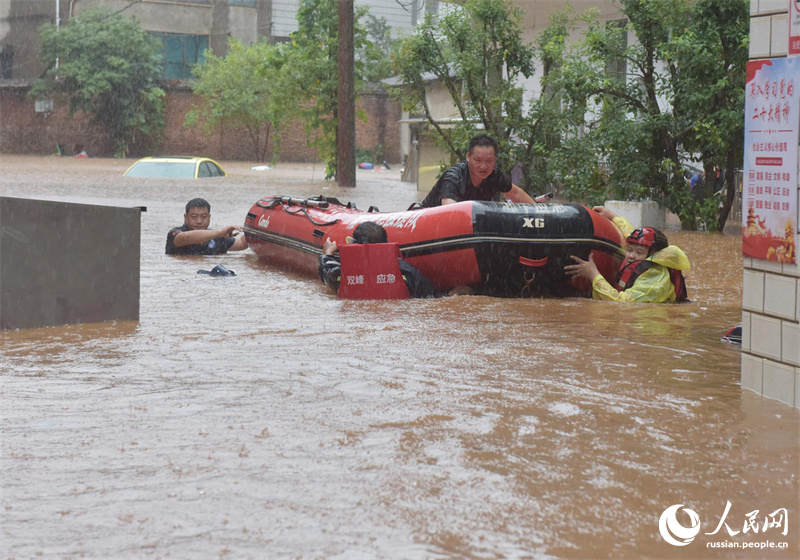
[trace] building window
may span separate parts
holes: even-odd
[[[256,0],[228,0],[228,4],[231,6],[238,6],[254,8],[256,7]]]
[[[170,33],[152,33],[163,42],[160,53],[163,57],[162,78],[171,79],[185,79],[193,77],[191,72],[193,65],[204,62],[203,52],[210,46],[208,36]]]
[[[608,62],[606,69],[609,75],[616,78],[625,79],[627,74],[627,62],[624,57],[620,57]],[[628,47],[627,33],[626,29],[628,21],[625,19],[607,22],[609,27],[618,29],[620,32],[618,39],[619,42],[616,46],[622,51]]]
[[[12,78],[12,73],[14,53],[12,46],[0,45],[0,79],[8,79]]]

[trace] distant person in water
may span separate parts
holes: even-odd
[[[534,203],[533,199],[519,186],[512,184],[511,179],[496,167],[498,148],[496,141],[486,134],[479,134],[470,140],[466,159],[445,171],[421,204],[422,208],[444,205],[469,200],[493,201],[497,193],[502,193],[509,201],[521,203]]]
[[[320,257],[318,271],[319,276],[325,285],[334,291],[338,292],[341,279],[341,264],[337,253],[338,245],[328,237],[323,245],[323,253]],[[399,257],[398,262],[402,276],[411,297],[417,298],[438,297],[439,293],[430,281],[417,269]],[[368,244],[373,243],[388,243],[388,236],[386,230],[379,224],[372,222],[362,222],[355,229],[351,238],[348,238],[348,243]]]
[[[237,251],[247,249],[248,245],[246,238],[241,234],[241,226],[229,226],[214,230],[208,229],[211,220],[210,205],[207,201],[201,198],[196,198],[191,200],[186,204],[183,225],[171,229],[167,235],[165,253],[169,255],[214,255],[223,254],[229,251]]]
[[[593,299],[623,302],[650,303],[673,303],[687,300],[687,294],[683,271],[690,271],[690,262],[684,252],[676,246],[669,245],[667,238],[661,231],[650,227],[634,228],[627,219],[602,206],[596,206],[594,210],[613,222],[627,238],[627,251],[614,286],[608,283],[599,272],[591,256],[587,262],[573,255],[570,258],[578,264],[565,266],[566,273],[571,276],[582,276],[592,283]]]

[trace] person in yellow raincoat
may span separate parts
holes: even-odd
[[[596,206],[594,210],[613,222],[627,238],[628,245],[625,258],[621,266],[615,286],[610,285],[599,272],[591,256],[588,261],[571,256],[576,263],[565,267],[566,273],[571,276],[581,276],[592,282],[593,299],[625,302],[648,303],[671,303],[687,300],[686,287],[682,272],[690,270],[690,262],[685,253],[678,247],[669,244],[665,235],[655,228],[645,227],[634,229],[627,219],[602,206]]]

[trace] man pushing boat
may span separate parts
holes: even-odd
[[[359,271],[344,282],[346,289],[351,291],[356,299],[376,299],[397,299],[411,297],[419,298],[436,297],[440,295],[436,288],[421,272],[401,258],[397,257],[399,250],[395,248],[395,252],[379,257],[378,266],[371,270]],[[338,252],[338,245],[328,237],[323,245],[323,253],[319,259],[318,275],[324,284],[342,296],[343,268]],[[354,229],[352,237],[347,238],[348,247],[352,244],[361,245],[388,244],[387,232],[381,225],[374,222],[362,222]],[[376,272],[381,279],[380,284],[389,289],[388,292],[380,288],[374,293],[370,287],[370,276],[375,276]],[[363,258],[359,265],[370,267],[369,263],[364,262],[367,255],[359,255]],[[403,281],[404,288],[399,282],[392,270],[396,270]],[[399,291],[388,285],[397,280]],[[379,294],[388,294],[387,298]],[[380,269],[386,267],[385,271]]]
[[[497,193],[501,193],[510,201],[520,203],[534,203],[533,199],[521,188],[511,182],[510,178],[496,167],[498,148],[496,141],[486,134],[479,134],[470,140],[466,160],[455,165],[442,174],[430,192],[421,203],[422,208],[432,207],[470,200],[493,201]]]
[[[248,243],[244,235],[238,235],[242,232],[240,226],[229,226],[214,230],[209,229],[211,216],[209,203],[201,198],[195,198],[186,203],[183,225],[171,229],[167,235],[165,253],[169,255],[212,255],[223,254],[229,251],[237,251],[247,249]]]

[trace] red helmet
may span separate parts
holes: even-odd
[[[668,245],[668,241],[665,235],[657,229],[649,227],[642,227],[634,230],[627,238],[627,242],[643,245],[649,247],[654,252],[658,251],[667,247]]]

